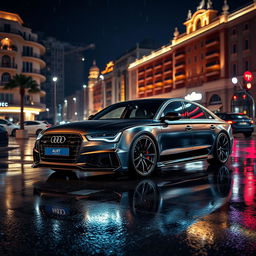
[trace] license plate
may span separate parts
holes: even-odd
[[[54,156],[69,156],[69,148],[56,148],[46,147],[45,150],[45,155]]]
[[[243,125],[247,125],[249,123],[245,122],[241,122],[238,124]]]
[[[45,208],[45,209],[48,214],[52,214],[61,216],[65,216],[70,214],[70,212],[68,208],[51,206],[47,205]]]

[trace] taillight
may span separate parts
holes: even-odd
[[[252,120],[250,120],[250,123],[253,124],[255,122]]]
[[[235,123],[231,120],[227,121],[227,123],[231,124]]]

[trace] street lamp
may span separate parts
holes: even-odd
[[[73,97],[74,104],[74,108],[75,116],[76,116],[75,119],[76,121],[77,119],[77,113],[76,115],[77,112],[77,105],[76,107],[77,98],[75,97]]]
[[[101,75],[99,77],[102,81],[102,90],[103,102],[102,100],[103,104],[103,108],[107,107],[106,106],[106,95],[105,86],[104,77],[105,76]]]
[[[234,85],[237,85],[238,84],[240,88],[241,91],[243,92],[251,99],[252,103],[252,113],[253,111],[252,115],[253,121],[255,118],[255,103],[254,99],[251,94],[246,91],[243,87],[239,81],[237,77],[233,77],[231,80]]]
[[[52,80],[54,83],[54,105],[53,103],[54,107],[54,125],[58,124],[57,123],[57,104],[56,95],[57,83],[58,77],[54,76],[52,79]]]
[[[85,84],[83,84],[82,88],[83,86],[83,117],[84,121],[86,119],[87,109],[87,96],[86,91],[87,85]]]

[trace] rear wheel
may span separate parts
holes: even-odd
[[[131,168],[134,172],[137,175],[143,177],[148,177],[149,176],[155,171],[157,163],[157,149],[155,143],[152,138],[147,135],[143,135],[135,139],[135,140],[132,145],[131,150],[130,158]]]
[[[11,136],[14,137],[16,136],[16,133],[17,129],[13,129],[15,130],[12,130]]]
[[[251,137],[252,133],[253,132],[247,132],[243,133],[245,137]]]
[[[229,157],[230,153],[230,140],[227,134],[222,132],[217,136],[217,137],[215,145],[213,151],[213,159],[208,160],[209,163],[220,164],[225,164],[227,161]]]

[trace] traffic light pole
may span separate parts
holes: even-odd
[[[242,92],[246,92],[244,93],[251,99],[252,103],[252,113],[253,111],[252,115],[252,119],[255,120],[255,101],[252,95],[247,92],[242,86],[240,82],[238,80],[238,84]]]

